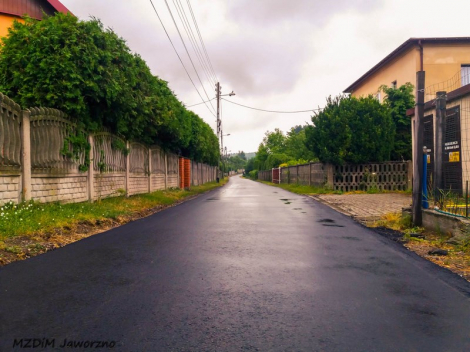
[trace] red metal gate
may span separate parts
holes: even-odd
[[[273,168],[272,171],[272,182],[276,184],[280,184],[280,168]]]

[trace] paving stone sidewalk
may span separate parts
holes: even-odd
[[[386,193],[382,194],[357,194],[335,195],[331,194],[323,195],[316,195],[311,197],[329,206],[338,211],[364,223],[377,220],[387,213],[401,212],[402,208],[411,206],[412,195],[396,193]]]

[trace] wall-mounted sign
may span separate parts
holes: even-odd
[[[449,162],[459,162],[460,160],[460,153],[458,152],[449,152]]]
[[[460,148],[460,146],[458,141],[451,141],[453,142],[449,142],[445,143],[445,150],[461,149]]]

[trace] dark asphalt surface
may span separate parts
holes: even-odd
[[[114,350],[137,351],[470,351],[470,286],[462,279],[419,258],[393,242],[383,238],[346,217],[309,198],[234,176],[225,187],[151,216],[31,259],[0,268],[0,351],[12,351],[14,339],[39,338],[55,339],[55,347],[46,350],[60,350],[64,339],[78,341],[117,341]]]

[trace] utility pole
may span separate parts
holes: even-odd
[[[221,83],[217,82],[215,92],[216,90],[217,110],[217,133],[218,141],[220,138],[220,142],[222,146],[222,132],[221,128],[220,109],[220,105],[221,89],[220,84]],[[219,149],[221,150],[220,156],[220,160],[222,161],[222,157],[223,149]]]
[[[439,195],[439,189],[444,189],[443,178],[443,156],[445,129],[446,108],[446,104],[447,96],[445,91],[440,91],[436,93],[436,122],[435,124],[436,128],[435,135],[434,158],[434,199],[437,199]]]
[[[423,120],[424,118],[424,99],[425,71],[418,71],[416,76],[417,82],[415,114],[414,129],[414,139],[415,143],[413,153],[413,179],[412,202],[412,219],[415,226],[422,226],[422,202],[423,186],[422,182],[423,168],[422,156],[423,150],[424,128]]]

